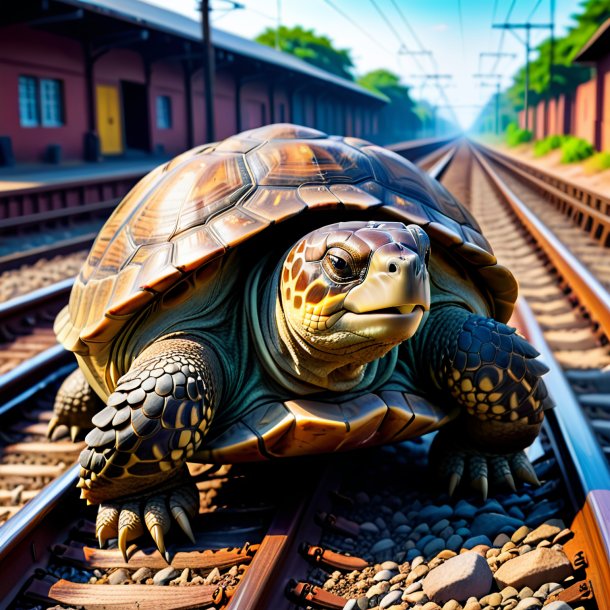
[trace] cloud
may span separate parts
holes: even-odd
[[[443,32],[449,29],[449,28],[448,24],[444,23],[438,23],[433,26],[432,29],[439,32]]]

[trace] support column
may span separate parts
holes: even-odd
[[[185,60],[182,62],[184,86],[186,123],[187,139],[187,148],[189,149],[194,147],[194,130],[193,111],[192,88],[192,64],[190,60]]]

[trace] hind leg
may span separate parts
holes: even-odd
[[[104,403],[95,393],[85,378],[81,370],[78,368],[66,378],[58,390],[55,400],[52,418],[49,423],[47,434],[50,439],[58,426],[64,425],[68,427],[72,440],[75,441],[83,437],[86,432],[93,428],[92,417],[104,407]]]

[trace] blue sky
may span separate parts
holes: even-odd
[[[398,73],[404,83],[413,86],[412,95],[416,98],[422,97],[435,105],[452,104],[461,126],[467,129],[480,110],[476,106],[485,103],[494,92],[492,87],[479,87],[473,74],[481,71],[488,74],[494,66],[495,58],[479,58],[480,51],[516,53],[516,58],[501,58],[495,70],[503,75],[502,86],[510,85],[511,77],[524,62],[525,56],[524,46],[509,32],[505,33],[500,48],[501,30],[492,30],[491,23],[504,21],[511,7],[510,22],[518,22],[549,23],[550,0],[491,0],[487,1],[453,0],[239,0],[246,8],[237,10],[225,10],[231,4],[224,0],[212,0],[212,22],[214,26],[251,39],[265,28],[277,24],[278,6],[282,25],[290,26],[298,24],[330,37],[338,48],[351,48],[357,75],[382,66]],[[429,56],[399,55],[402,44],[409,50],[420,49],[397,11],[396,4],[425,48],[432,51],[439,73],[450,74],[453,78],[444,81],[446,100],[441,96],[437,88],[428,83],[422,87],[422,79],[412,75],[436,71]],[[579,2],[575,0],[555,0],[556,34],[561,35],[572,22],[570,15],[579,12]],[[146,0],[199,19],[196,0]],[[546,30],[532,31],[533,46],[549,34]],[[369,37],[331,6],[336,6],[367,32]],[[450,116],[448,108],[439,108],[445,115]],[[392,24],[393,31],[383,16]]]

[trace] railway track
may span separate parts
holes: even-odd
[[[97,552],[91,523],[95,512],[85,508],[74,497],[75,468],[67,470],[0,530],[0,572],[21,564],[24,573],[8,583],[0,583],[0,593],[16,608],[48,607],[55,605],[117,608],[138,607],[170,608],[183,607],[273,608],[296,607],[331,608],[361,608],[363,596],[381,608],[412,608],[425,599],[420,589],[424,573],[439,566],[456,552],[446,548],[434,554],[419,541],[429,535],[439,543],[441,529],[425,534],[421,514],[438,509],[446,514],[446,526],[458,537],[458,523],[475,538],[477,516],[513,509],[508,515],[517,520],[520,512],[528,535],[550,519],[561,519],[565,528],[537,541],[541,548],[560,544],[573,563],[571,580],[533,592],[546,601],[559,594],[577,606],[602,609],[610,594],[604,587],[609,582],[607,542],[598,522],[609,514],[603,512],[610,479],[600,446],[593,440],[577,403],[565,422],[559,409],[549,417],[542,442],[534,446],[537,472],[544,484],[540,492],[528,487],[483,503],[473,496],[451,499],[425,484],[424,459],[428,444],[427,440],[345,456],[330,456],[325,465],[319,459],[273,466],[275,471],[253,467],[203,475],[199,484],[202,501],[195,548],[181,541],[171,549],[176,567],[170,572],[159,554],[145,548],[134,563],[125,565],[117,548]],[[472,205],[480,192],[489,197],[477,178],[458,185],[455,175],[469,176],[479,165],[452,148],[430,161],[429,170],[468,194]],[[568,372],[573,387],[590,397],[603,386],[605,378],[589,370]],[[487,549],[473,547],[497,568],[508,542],[489,530]],[[544,352],[545,344],[541,332],[522,305],[519,325]],[[52,382],[47,379],[39,386],[40,394],[30,387],[28,396],[18,394],[13,402],[42,405]],[[555,379],[550,389],[563,403],[565,387]],[[276,483],[266,497],[260,489],[262,480]],[[176,586],[158,587],[142,584],[156,579]],[[204,557],[200,548],[220,549]],[[256,502],[243,507],[243,499],[256,497]],[[578,453],[578,447],[588,448],[586,457]],[[526,546],[523,537],[512,549]],[[464,160],[471,165],[467,172],[460,165]],[[389,571],[389,581],[377,575]],[[586,468],[585,457],[596,474]],[[532,518],[539,505],[545,508]],[[249,521],[255,514],[256,528]],[[86,520],[74,526],[79,516]],[[45,552],[52,541],[52,553]]]

